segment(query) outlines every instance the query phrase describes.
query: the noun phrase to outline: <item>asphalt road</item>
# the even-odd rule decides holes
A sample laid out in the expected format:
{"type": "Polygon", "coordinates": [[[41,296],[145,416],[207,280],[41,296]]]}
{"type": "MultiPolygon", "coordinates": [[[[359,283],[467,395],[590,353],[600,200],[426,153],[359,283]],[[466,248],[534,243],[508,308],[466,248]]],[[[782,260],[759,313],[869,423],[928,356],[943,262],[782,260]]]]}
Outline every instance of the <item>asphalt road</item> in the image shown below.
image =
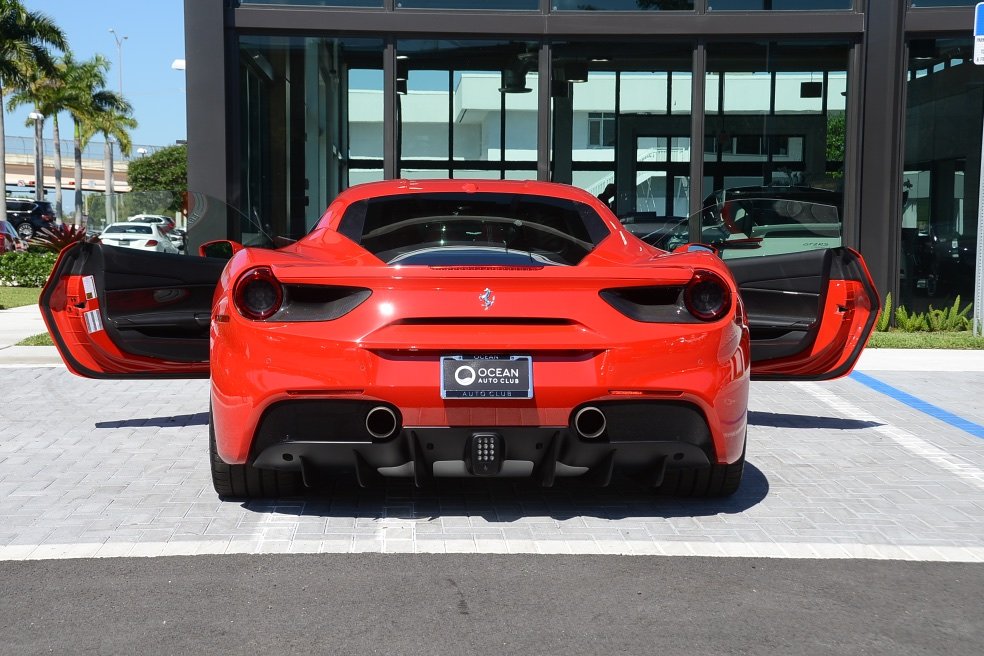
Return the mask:
{"type": "Polygon", "coordinates": [[[976,564],[843,560],[558,556],[319,554],[0,562],[0,653],[283,654],[681,654],[984,654],[984,566],[976,564]]]}

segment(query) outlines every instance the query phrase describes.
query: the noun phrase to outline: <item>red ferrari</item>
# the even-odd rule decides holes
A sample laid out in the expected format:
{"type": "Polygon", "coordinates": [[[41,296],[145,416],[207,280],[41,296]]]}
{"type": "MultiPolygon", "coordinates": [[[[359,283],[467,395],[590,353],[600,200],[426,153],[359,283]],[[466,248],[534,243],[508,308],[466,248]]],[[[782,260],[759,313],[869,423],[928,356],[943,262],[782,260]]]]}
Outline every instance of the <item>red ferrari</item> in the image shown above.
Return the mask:
{"type": "Polygon", "coordinates": [[[605,485],[616,471],[637,477],[663,492],[685,496],[728,495],[740,486],[744,461],[749,380],[826,380],[849,373],[866,343],[880,305],[860,254],[841,248],[724,261],[708,248],[688,244],[670,253],[649,246],[628,232],[601,201],[580,189],[551,183],[476,180],[394,181],[355,186],[340,194],[308,236],[278,249],[246,248],[231,242],[212,242],[198,258],[79,243],[63,251],[40,300],[47,326],[70,371],[91,378],[211,378],[210,441],[213,486],[222,498],[292,495],[343,470],[355,472],[362,486],[391,477],[412,477],[419,486],[436,477],[527,477],[547,487],[562,476],[605,485]]]}

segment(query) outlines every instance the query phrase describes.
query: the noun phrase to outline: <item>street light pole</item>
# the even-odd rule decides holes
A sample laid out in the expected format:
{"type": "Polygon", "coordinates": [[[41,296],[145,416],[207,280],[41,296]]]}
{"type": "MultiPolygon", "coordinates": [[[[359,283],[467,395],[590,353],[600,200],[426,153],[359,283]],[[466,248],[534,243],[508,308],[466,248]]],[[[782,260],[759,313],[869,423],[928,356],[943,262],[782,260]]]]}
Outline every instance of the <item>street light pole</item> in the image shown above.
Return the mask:
{"type": "Polygon", "coordinates": [[[114,28],[109,28],[109,31],[113,36],[116,42],[118,50],[118,62],[119,70],[118,74],[119,78],[119,91],[121,98],[123,94],[123,59],[122,46],[124,41],[128,39],[128,36],[121,36],[116,32],[114,28]]]}
{"type": "Polygon", "coordinates": [[[43,125],[44,115],[36,111],[29,113],[28,118],[34,122],[35,130],[35,161],[34,165],[35,185],[35,200],[42,201],[44,197],[43,145],[43,125]]]}

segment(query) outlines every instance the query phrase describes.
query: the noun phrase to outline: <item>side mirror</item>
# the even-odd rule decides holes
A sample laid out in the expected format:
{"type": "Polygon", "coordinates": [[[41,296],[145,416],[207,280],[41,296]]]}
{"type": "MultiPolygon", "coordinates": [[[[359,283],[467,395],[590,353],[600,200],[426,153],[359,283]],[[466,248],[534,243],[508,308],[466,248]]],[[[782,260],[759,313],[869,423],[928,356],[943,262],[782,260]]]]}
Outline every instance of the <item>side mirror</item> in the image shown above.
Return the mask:
{"type": "Polygon", "coordinates": [[[711,246],[697,243],[686,243],[675,248],[672,252],[676,253],[705,252],[715,254],[717,253],[717,249],[711,246]]]}
{"type": "Polygon", "coordinates": [[[228,260],[244,248],[242,244],[229,240],[214,240],[203,244],[199,246],[199,255],[204,257],[228,260]]]}

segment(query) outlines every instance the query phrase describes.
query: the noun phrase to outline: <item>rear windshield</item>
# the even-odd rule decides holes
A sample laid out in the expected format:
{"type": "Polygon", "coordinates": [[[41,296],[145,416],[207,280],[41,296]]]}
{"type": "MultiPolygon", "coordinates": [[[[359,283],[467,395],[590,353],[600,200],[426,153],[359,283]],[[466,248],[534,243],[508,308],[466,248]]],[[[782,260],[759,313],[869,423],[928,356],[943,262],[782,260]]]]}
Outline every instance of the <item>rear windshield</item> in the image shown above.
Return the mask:
{"type": "Polygon", "coordinates": [[[153,234],[153,230],[150,226],[142,225],[116,225],[108,227],[105,231],[105,233],[110,234],[122,233],[127,234],[153,234]]]}
{"type": "Polygon", "coordinates": [[[395,195],[361,201],[349,207],[338,230],[389,264],[442,266],[503,265],[513,266],[576,265],[610,232],[594,210],[585,204],[563,199],[525,194],[479,193],[433,193],[395,195]]]}

